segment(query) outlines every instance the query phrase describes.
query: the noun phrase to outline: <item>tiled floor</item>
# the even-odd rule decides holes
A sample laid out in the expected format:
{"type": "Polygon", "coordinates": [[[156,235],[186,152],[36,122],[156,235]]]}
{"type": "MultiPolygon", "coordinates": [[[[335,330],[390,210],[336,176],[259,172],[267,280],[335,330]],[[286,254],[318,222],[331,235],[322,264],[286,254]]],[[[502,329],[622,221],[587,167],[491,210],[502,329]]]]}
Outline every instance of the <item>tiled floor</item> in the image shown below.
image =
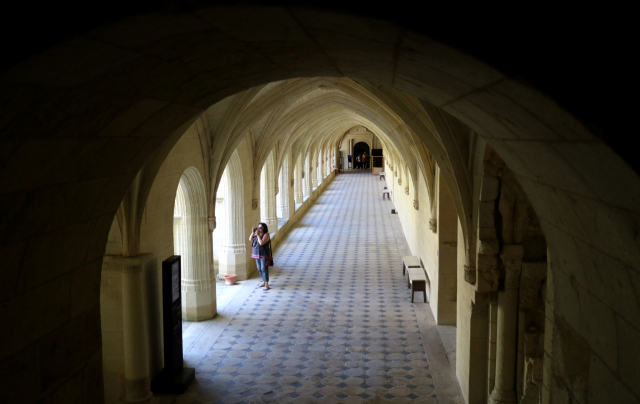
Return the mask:
{"type": "Polygon", "coordinates": [[[275,256],[276,266],[270,270],[272,290],[257,289],[258,279],[253,279],[224,293],[225,298],[218,301],[219,316],[208,322],[192,323],[185,333],[185,362],[196,369],[196,380],[182,396],[155,396],[158,403],[232,403],[243,402],[304,403],[457,403],[462,402],[444,346],[428,306],[422,302],[412,304],[401,269],[401,256],[409,253],[397,216],[389,214],[393,204],[380,198],[383,182],[369,173],[350,173],[339,175],[280,246],[275,256]]]}

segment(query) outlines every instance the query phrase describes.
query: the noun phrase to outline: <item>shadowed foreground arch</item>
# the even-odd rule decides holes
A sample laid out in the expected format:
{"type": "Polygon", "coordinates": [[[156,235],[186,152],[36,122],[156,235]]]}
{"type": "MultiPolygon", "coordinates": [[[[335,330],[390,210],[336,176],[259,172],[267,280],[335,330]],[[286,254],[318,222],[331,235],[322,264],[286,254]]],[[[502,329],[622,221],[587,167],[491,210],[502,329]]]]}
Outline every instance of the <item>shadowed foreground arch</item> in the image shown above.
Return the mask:
{"type": "MultiPolygon", "coordinates": [[[[102,401],[99,305],[100,271],[109,229],[121,200],[129,201],[134,219],[141,222],[144,203],[130,187],[136,175],[150,187],[158,168],[180,136],[206,108],[228,96],[275,81],[298,77],[351,77],[409,120],[411,109],[423,105],[443,134],[456,118],[472,129],[500,155],[516,176],[539,217],[550,250],[553,291],[547,316],[556,330],[546,352],[559,360],[549,370],[545,397],[570,397],[577,402],[637,402],[640,392],[635,343],[640,337],[637,294],[640,265],[638,242],[640,182],[637,174],[599,138],[545,95],[460,52],[412,32],[384,22],[294,8],[247,9],[210,7],[187,12],[141,15],[99,27],[47,49],[2,73],[3,131],[0,202],[5,213],[0,228],[4,265],[0,316],[13,330],[0,336],[0,365],[5,378],[0,397],[29,402],[58,398],[67,388],[82,392],[84,402],[102,401]],[[602,275],[605,270],[615,273],[619,282],[610,282],[602,275]],[[398,106],[405,96],[415,99],[398,106]]],[[[226,138],[209,148],[224,147],[226,138]]]]}

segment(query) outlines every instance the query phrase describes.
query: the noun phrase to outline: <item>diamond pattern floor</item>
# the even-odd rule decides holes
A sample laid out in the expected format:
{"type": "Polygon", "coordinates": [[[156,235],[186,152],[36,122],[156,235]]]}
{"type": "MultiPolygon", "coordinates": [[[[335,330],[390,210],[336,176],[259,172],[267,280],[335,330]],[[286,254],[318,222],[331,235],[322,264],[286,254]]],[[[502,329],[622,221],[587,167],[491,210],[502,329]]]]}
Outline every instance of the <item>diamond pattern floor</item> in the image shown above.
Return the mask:
{"type": "Polygon", "coordinates": [[[250,402],[295,403],[341,403],[378,402],[401,403],[437,403],[438,399],[415,312],[412,304],[401,269],[401,251],[392,228],[389,204],[380,199],[381,182],[371,174],[360,173],[339,175],[280,246],[275,256],[276,267],[271,269],[272,290],[253,289],[212,345],[204,350],[196,369],[197,379],[185,395],[160,397],[163,403],[227,403],[250,402]]]}

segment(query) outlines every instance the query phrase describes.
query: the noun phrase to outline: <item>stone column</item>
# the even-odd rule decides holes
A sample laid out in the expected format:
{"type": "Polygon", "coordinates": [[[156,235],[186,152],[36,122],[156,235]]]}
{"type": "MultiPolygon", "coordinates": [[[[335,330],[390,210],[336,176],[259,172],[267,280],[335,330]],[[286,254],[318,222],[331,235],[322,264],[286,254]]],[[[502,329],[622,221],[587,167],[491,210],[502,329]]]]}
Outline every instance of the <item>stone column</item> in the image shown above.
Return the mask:
{"type": "Polygon", "coordinates": [[[310,173],[309,164],[309,156],[307,155],[305,159],[303,169],[304,177],[302,180],[303,197],[309,197],[310,195],[310,178],[309,171],[310,173]]]}
{"type": "Polygon", "coordinates": [[[317,158],[317,162],[318,168],[316,171],[317,182],[320,184],[323,181],[324,177],[322,174],[322,161],[323,155],[322,150],[319,150],[317,158]]]}
{"type": "Polygon", "coordinates": [[[125,396],[124,401],[128,403],[138,403],[150,400],[152,396],[150,389],[149,360],[148,338],[144,305],[144,283],[143,274],[144,264],[152,258],[152,254],[143,254],[133,257],[111,256],[105,256],[102,264],[112,269],[119,268],[122,272],[122,307],[125,389],[125,396]]]}
{"type": "Polygon", "coordinates": [[[523,248],[521,244],[504,245],[503,251],[500,255],[505,268],[505,290],[498,293],[498,316],[496,362],[496,373],[495,386],[490,397],[491,404],[512,404],[517,402],[515,389],[517,345],[517,317],[518,309],[519,281],[522,264],[523,248]]]}
{"type": "Polygon", "coordinates": [[[355,159],[353,147],[354,145],[354,141],[355,140],[351,139],[349,141],[349,153],[352,157],[352,161],[351,166],[352,170],[355,166],[355,159]]]}
{"type": "Polygon", "coordinates": [[[238,156],[235,152],[228,164],[228,174],[226,184],[226,188],[223,193],[225,200],[224,204],[225,214],[223,215],[225,219],[221,224],[220,244],[218,250],[219,276],[224,278],[224,275],[236,275],[238,280],[247,280],[248,274],[246,252],[244,219],[244,187],[242,173],[242,167],[238,156]]]}
{"type": "Polygon", "coordinates": [[[275,233],[277,230],[276,196],[276,182],[274,170],[274,165],[272,155],[270,155],[267,160],[263,168],[261,178],[261,214],[262,220],[269,228],[269,233],[275,233]]]}
{"type": "Polygon", "coordinates": [[[290,190],[289,182],[290,184],[289,175],[288,158],[285,158],[282,165],[281,174],[279,177],[279,191],[278,196],[279,206],[278,213],[279,217],[286,218],[290,218],[289,197],[289,188],[290,190]]]}
{"type": "Polygon", "coordinates": [[[309,162],[310,160],[309,179],[310,177],[311,181],[312,190],[318,187],[318,178],[317,174],[318,168],[318,155],[313,153],[310,153],[310,157],[309,162]]]}
{"type": "Polygon", "coordinates": [[[295,169],[294,176],[295,174],[294,192],[295,204],[299,204],[303,202],[302,183],[302,157],[300,157],[295,165],[295,169]]]}
{"type": "Polygon", "coordinates": [[[210,263],[212,259],[212,239],[209,232],[208,218],[192,214],[186,217],[187,223],[190,227],[186,242],[189,243],[189,248],[185,250],[183,257],[188,256],[188,266],[183,264],[182,275],[182,314],[184,319],[191,321],[201,321],[213,318],[216,313],[216,305],[215,282],[210,263]]]}

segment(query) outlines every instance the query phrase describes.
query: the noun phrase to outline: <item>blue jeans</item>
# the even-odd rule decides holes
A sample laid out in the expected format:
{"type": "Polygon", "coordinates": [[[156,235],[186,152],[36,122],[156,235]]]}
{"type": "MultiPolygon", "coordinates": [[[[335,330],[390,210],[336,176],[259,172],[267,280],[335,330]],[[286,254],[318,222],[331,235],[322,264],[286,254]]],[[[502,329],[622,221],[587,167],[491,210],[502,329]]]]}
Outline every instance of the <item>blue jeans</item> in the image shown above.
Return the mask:
{"type": "Polygon", "coordinates": [[[262,258],[256,258],[256,261],[257,267],[264,282],[269,282],[268,267],[266,264],[266,259],[262,258]]]}

